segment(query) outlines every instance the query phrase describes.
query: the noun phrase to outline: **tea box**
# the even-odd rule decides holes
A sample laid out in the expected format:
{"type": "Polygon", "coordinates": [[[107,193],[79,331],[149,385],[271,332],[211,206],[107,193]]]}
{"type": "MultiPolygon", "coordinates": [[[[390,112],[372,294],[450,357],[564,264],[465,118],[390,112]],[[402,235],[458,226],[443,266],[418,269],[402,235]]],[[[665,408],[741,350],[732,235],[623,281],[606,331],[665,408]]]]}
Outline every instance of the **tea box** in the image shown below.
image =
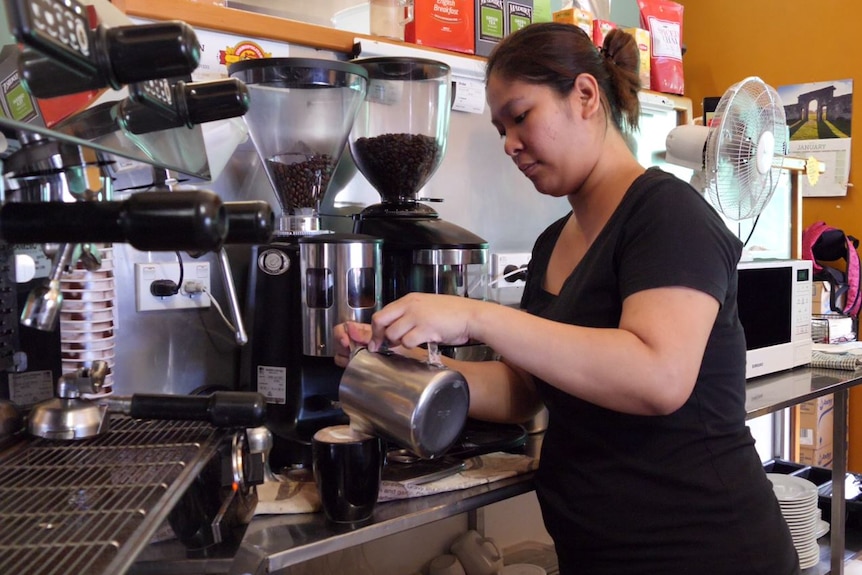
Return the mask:
{"type": "Polygon", "coordinates": [[[493,48],[505,36],[505,29],[504,0],[476,0],[476,16],[475,20],[476,28],[475,32],[476,38],[475,54],[482,56],[488,56],[493,48]]]}
{"type": "Polygon", "coordinates": [[[405,26],[405,41],[423,46],[471,54],[475,54],[475,42],[474,13],[475,9],[474,0],[414,0],[414,19],[405,26]]]}
{"type": "Polygon", "coordinates": [[[642,89],[648,90],[651,89],[651,67],[650,63],[651,51],[651,46],[650,33],[645,29],[634,27],[622,28],[634,37],[638,46],[640,54],[639,71],[639,75],[642,89]]]}
{"type": "Polygon", "coordinates": [[[505,35],[508,35],[527,26],[533,22],[533,0],[505,0],[506,23],[505,35]]]}
{"type": "Polygon", "coordinates": [[[593,22],[594,18],[592,13],[586,10],[578,8],[571,7],[553,12],[552,18],[554,22],[558,22],[570,24],[580,27],[592,38],[593,32],[593,22]]]}
{"type": "Polygon", "coordinates": [[[617,27],[616,24],[611,21],[600,19],[593,20],[592,38],[595,45],[600,48],[602,47],[606,36],[609,32],[617,27]]]}

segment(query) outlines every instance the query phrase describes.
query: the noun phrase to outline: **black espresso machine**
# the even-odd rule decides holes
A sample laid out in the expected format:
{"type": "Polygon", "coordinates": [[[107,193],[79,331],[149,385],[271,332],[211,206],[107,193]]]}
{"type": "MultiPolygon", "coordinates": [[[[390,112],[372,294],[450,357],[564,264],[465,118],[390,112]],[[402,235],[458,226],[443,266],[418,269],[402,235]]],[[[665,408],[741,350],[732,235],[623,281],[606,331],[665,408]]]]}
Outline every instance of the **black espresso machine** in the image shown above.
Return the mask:
{"type": "Polygon", "coordinates": [[[198,65],[201,47],[191,28],[180,21],[109,27],[100,22],[95,8],[72,0],[5,1],[2,14],[14,37],[0,49],[4,96],[0,124],[4,189],[0,206],[0,291],[4,293],[0,313],[1,414],[0,457],[4,504],[0,510],[0,572],[87,573],[123,573],[150,542],[165,519],[190,557],[233,556],[257,503],[255,485],[262,481],[262,456],[250,452],[244,429],[262,424],[264,404],[260,396],[226,391],[206,397],[151,395],[116,396],[105,387],[110,367],[107,361],[87,359],[73,370],[67,367],[67,350],[95,351],[97,340],[86,340],[90,348],[56,347],[57,335],[77,333],[70,324],[95,324],[114,301],[86,284],[97,282],[92,273],[106,273],[104,254],[110,244],[122,242],[144,251],[185,251],[197,254],[220,249],[225,243],[260,243],[271,235],[271,212],[266,204],[227,206],[216,194],[202,190],[183,192],[160,189],[134,193],[119,202],[111,197],[110,169],[115,155],[206,179],[210,175],[200,123],[242,115],[248,108],[248,92],[237,79],[198,83],[185,80],[198,65]],[[34,278],[20,257],[25,246],[45,246],[47,277],[34,278]],[[28,406],[47,380],[52,397],[28,406]],[[96,188],[85,174],[100,173],[96,188]],[[26,336],[44,332],[45,341],[26,336]],[[5,106],[15,100],[14,114],[5,106]]]}
{"type": "Polygon", "coordinates": [[[337,233],[321,228],[319,209],[367,89],[368,75],[363,67],[339,61],[308,58],[268,58],[239,62],[229,67],[229,74],[247,85],[251,95],[251,107],[245,118],[254,145],[282,210],[272,243],[252,247],[246,315],[250,338],[242,356],[241,377],[245,388],[260,392],[268,399],[267,426],[273,435],[270,463],[274,470],[310,470],[310,438],[322,427],[348,422],[337,402],[342,370],[333,363],[332,327],[347,320],[368,322],[381,303],[380,255],[382,240],[364,235],[337,233]]]}

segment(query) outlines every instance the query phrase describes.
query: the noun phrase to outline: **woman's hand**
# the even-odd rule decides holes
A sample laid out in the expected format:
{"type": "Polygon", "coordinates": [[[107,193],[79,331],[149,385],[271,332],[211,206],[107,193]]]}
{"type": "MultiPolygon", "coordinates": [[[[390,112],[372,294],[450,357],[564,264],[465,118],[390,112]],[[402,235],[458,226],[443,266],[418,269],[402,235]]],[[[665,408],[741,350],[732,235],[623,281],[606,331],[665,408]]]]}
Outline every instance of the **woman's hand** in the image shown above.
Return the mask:
{"type": "Polygon", "coordinates": [[[419,293],[410,293],[387,305],[372,316],[372,336],[368,346],[368,350],[375,351],[384,345],[391,347],[400,346],[411,348],[430,342],[453,345],[466,344],[471,336],[469,326],[473,311],[480,302],[459,296],[419,293]]]}
{"type": "Polygon", "coordinates": [[[336,345],[335,360],[336,366],[345,367],[349,361],[354,348],[368,345],[372,335],[371,325],[348,321],[337,325],[333,328],[333,338],[336,345]]]}

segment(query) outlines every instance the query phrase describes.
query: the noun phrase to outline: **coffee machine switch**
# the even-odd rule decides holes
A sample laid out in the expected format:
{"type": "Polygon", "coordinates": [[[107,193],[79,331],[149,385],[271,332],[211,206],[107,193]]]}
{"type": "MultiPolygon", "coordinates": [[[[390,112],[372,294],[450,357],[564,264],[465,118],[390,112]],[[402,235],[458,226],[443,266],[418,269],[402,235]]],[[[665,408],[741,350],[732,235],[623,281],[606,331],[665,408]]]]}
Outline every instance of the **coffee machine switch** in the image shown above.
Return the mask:
{"type": "Polygon", "coordinates": [[[281,275],[287,272],[290,266],[290,261],[286,254],[276,249],[267,249],[258,256],[258,267],[266,274],[274,276],[281,275]]]}

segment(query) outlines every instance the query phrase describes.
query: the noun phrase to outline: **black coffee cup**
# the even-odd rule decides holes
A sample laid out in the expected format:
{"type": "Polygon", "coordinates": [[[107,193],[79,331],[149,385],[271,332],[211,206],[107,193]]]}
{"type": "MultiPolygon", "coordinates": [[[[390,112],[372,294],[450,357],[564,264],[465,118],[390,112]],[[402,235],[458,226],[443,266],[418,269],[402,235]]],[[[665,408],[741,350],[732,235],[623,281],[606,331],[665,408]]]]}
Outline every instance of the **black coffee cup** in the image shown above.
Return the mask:
{"type": "Polygon", "coordinates": [[[338,524],[352,524],[370,521],[378,497],[384,460],[384,446],[381,438],[352,429],[347,425],[325,427],[316,432],[312,441],[313,470],[320,497],[322,508],[328,520],[338,524]]]}

